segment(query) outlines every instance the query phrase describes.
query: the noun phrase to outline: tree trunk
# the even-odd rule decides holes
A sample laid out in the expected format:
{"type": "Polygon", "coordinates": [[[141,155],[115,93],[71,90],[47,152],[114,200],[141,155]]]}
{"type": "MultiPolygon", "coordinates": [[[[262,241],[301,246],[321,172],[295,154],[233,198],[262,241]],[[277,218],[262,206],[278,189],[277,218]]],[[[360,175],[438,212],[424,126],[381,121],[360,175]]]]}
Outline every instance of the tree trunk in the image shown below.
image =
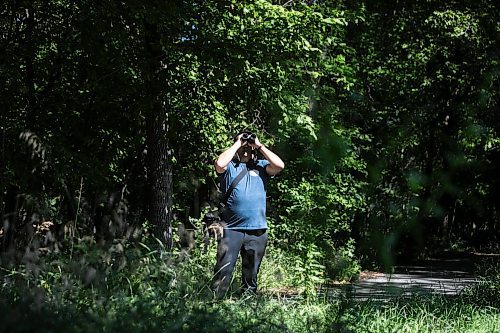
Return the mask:
{"type": "Polygon", "coordinates": [[[146,117],[147,168],[148,176],[148,183],[150,191],[149,210],[149,218],[154,227],[154,234],[169,250],[172,246],[172,228],[171,224],[172,216],[172,166],[171,162],[173,151],[170,147],[169,136],[169,110],[160,83],[161,72],[165,65],[161,60],[163,53],[161,47],[161,40],[157,25],[145,22],[145,54],[146,58],[145,81],[146,100],[143,104],[147,106],[146,117]]]}
{"type": "Polygon", "coordinates": [[[36,102],[35,75],[35,67],[34,63],[35,57],[35,40],[34,42],[35,22],[33,4],[30,3],[25,11],[26,18],[25,20],[26,26],[24,34],[24,55],[25,75],[24,80],[26,91],[26,128],[32,131],[36,132],[36,126],[39,124],[38,119],[38,115],[35,114],[36,102]]]}
{"type": "Polygon", "coordinates": [[[161,109],[155,114],[150,114],[147,120],[148,170],[148,177],[150,188],[149,216],[154,228],[154,235],[163,242],[167,248],[171,248],[172,244],[172,229],[171,225],[172,215],[172,169],[171,158],[172,152],[169,148],[167,136],[168,128],[166,111],[161,109]]]}
{"type": "Polygon", "coordinates": [[[14,244],[15,236],[17,230],[18,220],[18,214],[21,203],[20,188],[16,185],[10,185],[7,190],[5,198],[5,203],[4,210],[2,213],[2,222],[3,234],[1,240],[1,252],[8,252],[14,248],[14,244]]]}

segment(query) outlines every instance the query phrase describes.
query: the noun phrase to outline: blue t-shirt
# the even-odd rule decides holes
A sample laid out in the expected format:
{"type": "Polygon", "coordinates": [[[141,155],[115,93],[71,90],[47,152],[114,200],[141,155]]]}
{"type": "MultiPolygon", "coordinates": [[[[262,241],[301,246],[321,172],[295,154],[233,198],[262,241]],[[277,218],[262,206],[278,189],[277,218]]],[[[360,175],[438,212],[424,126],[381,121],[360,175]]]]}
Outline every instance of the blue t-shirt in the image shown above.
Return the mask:
{"type": "Polygon", "coordinates": [[[227,201],[226,207],[226,211],[224,215],[225,228],[230,229],[243,229],[248,230],[267,229],[266,212],[266,192],[267,182],[269,177],[265,169],[269,162],[266,160],[259,160],[255,162],[242,163],[233,161],[229,163],[224,173],[220,174],[220,186],[223,198],[232,181],[240,174],[244,168],[248,168],[248,172],[240,181],[234,189],[227,201]]]}

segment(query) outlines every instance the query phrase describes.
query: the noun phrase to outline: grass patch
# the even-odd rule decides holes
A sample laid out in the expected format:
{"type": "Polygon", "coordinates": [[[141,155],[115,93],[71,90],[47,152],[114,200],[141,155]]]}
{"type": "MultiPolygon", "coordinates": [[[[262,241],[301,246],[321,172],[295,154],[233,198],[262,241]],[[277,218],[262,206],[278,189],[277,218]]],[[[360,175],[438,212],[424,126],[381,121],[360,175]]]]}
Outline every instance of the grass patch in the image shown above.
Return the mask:
{"type": "Polygon", "coordinates": [[[355,315],[356,320],[351,320],[347,325],[350,331],[355,332],[435,332],[458,333],[469,332],[473,333],[488,332],[497,332],[500,327],[500,313],[497,308],[489,307],[483,307],[467,303],[461,298],[445,298],[437,296],[433,296],[426,299],[414,298],[407,301],[397,301],[383,307],[375,307],[368,304],[360,306],[355,315]]]}
{"type": "MultiPolygon", "coordinates": [[[[126,244],[118,242],[104,250],[82,240],[73,250],[71,257],[63,253],[52,253],[33,260],[37,256],[26,256],[20,265],[11,266],[4,264],[1,269],[0,332],[242,332],[472,332],[496,332],[500,330],[500,314],[499,305],[500,293],[497,263],[487,263],[481,270],[484,276],[481,283],[454,297],[415,297],[409,300],[395,300],[382,305],[370,302],[358,303],[344,297],[324,299],[304,293],[288,297],[277,297],[273,289],[301,291],[296,282],[304,279],[294,276],[293,266],[287,264],[286,255],[271,248],[262,266],[261,277],[262,294],[255,296],[248,295],[232,296],[222,301],[214,300],[208,287],[215,253],[213,248],[206,254],[197,251],[188,257],[180,252],[167,252],[150,244],[126,244]]],[[[235,280],[239,280],[239,272],[235,271],[235,280]]]]}

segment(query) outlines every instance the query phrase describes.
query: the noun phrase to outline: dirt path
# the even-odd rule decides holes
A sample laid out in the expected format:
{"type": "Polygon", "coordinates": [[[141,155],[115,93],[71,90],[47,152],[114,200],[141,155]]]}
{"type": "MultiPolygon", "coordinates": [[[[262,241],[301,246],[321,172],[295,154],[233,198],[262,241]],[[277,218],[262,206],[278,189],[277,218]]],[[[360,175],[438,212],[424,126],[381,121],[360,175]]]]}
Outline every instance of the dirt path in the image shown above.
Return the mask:
{"type": "Polygon", "coordinates": [[[366,274],[357,282],[350,284],[337,286],[320,291],[326,297],[336,297],[344,295],[354,300],[364,301],[369,300],[377,302],[385,302],[393,298],[423,294],[456,295],[460,293],[466,286],[471,286],[480,281],[474,273],[476,264],[486,257],[483,255],[472,254],[470,255],[426,260],[414,263],[415,264],[394,267],[394,272],[390,274],[371,272],[371,274],[366,274]]]}

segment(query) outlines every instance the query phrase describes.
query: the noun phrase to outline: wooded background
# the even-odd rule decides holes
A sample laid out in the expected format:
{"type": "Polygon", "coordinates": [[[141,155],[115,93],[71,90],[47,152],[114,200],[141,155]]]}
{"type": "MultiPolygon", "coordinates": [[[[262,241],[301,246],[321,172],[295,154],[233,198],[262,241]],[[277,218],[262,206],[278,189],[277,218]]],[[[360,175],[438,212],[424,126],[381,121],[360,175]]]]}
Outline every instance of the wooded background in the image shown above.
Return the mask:
{"type": "Polygon", "coordinates": [[[192,246],[201,235],[201,218],[218,197],[213,159],[230,144],[230,137],[240,129],[252,130],[286,162],[286,169],[270,184],[268,213],[272,245],[285,251],[307,269],[339,279],[356,274],[361,264],[375,262],[390,266],[400,258],[410,258],[447,249],[482,249],[497,245],[500,237],[498,193],[500,189],[499,37],[500,31],[498,1],[275,1],[175,1],[5,0],[0,7],[0,124],[1,128],[0,165],[1,244],[3,253],[35,246],[46,247],[71,238],[91,237],[103,245],[141,233],[155,236],[168,247],[192,246]],[[42,243],[35,244],[32,237],[46,226],[51,231],[42,243]]]}

